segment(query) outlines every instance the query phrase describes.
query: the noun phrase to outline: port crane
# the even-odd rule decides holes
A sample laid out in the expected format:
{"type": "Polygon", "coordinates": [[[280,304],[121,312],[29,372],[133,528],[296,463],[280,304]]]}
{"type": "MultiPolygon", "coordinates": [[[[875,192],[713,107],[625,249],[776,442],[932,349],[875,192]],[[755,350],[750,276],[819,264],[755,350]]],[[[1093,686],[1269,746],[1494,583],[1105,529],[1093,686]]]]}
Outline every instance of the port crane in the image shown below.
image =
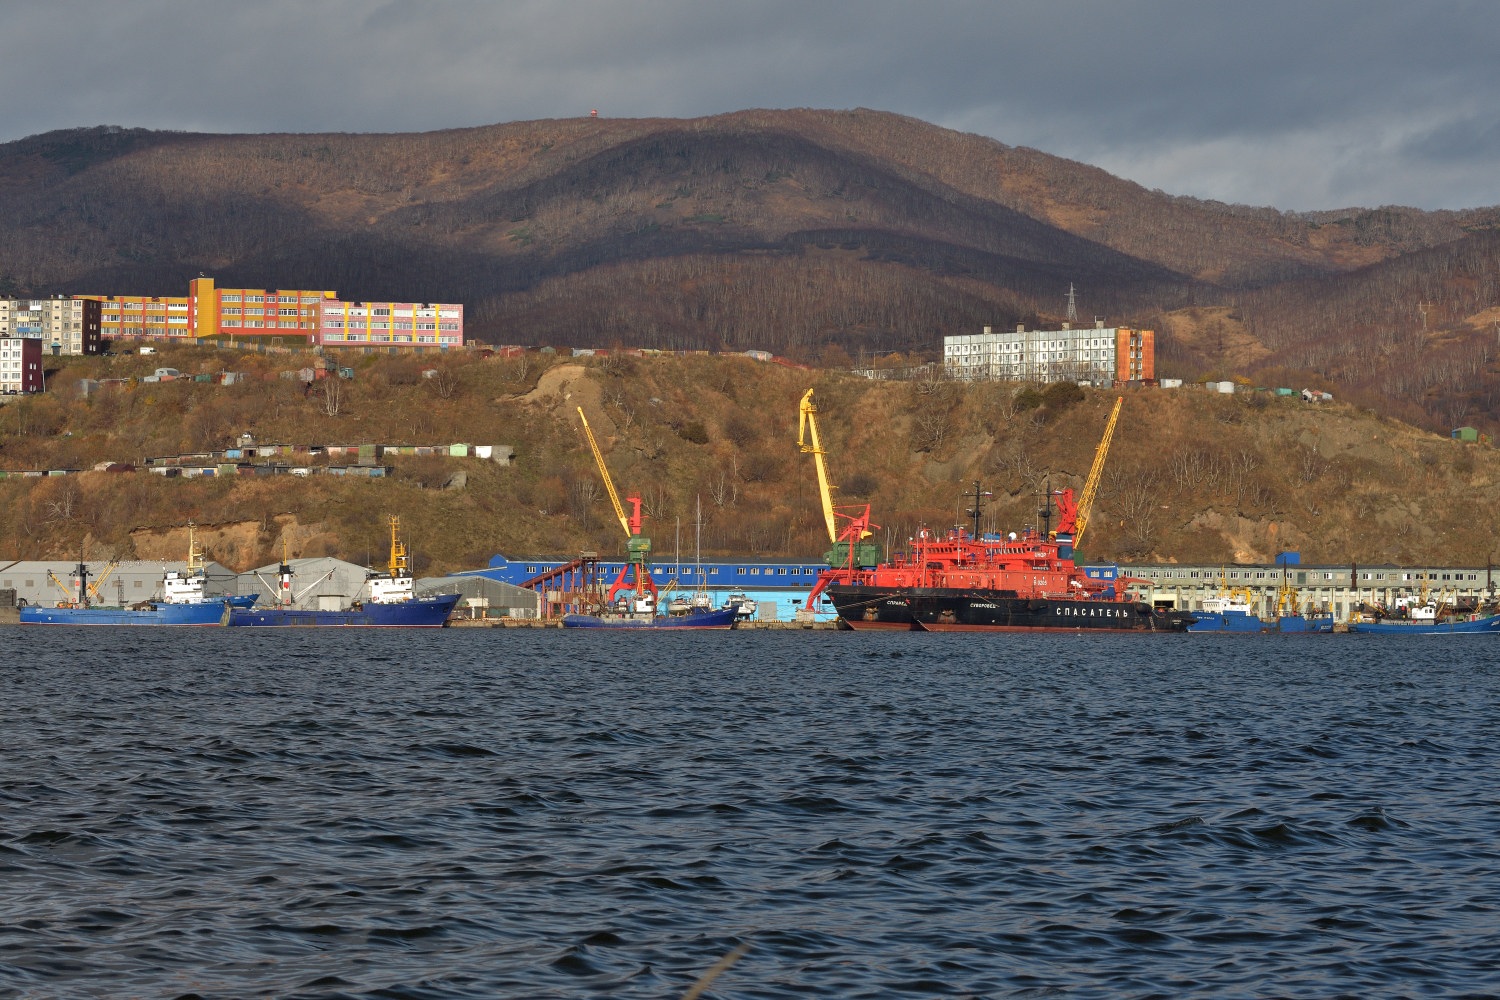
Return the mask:
{"type": "Polygon", "coordinates": [[[642,520],[640,496],[634,494],[627,496],[626,501],[632,505],[632,514],[627,517],[606,466],[602,454],[581,407],[577,407],[579,417],[615,513],[626,535],[627,559],[605,598],[612,604],[619,592],[629,587],[634,594],[635,610],[649,611],[654,609],[658,595],[657,588],[649,568],[650,539],[641,535],[642,520]]]}
{"type": "Polygon", "coordinates": [[[801,453],[813,455],[818,480],[820,497],[827,530],[832,547],[824,556],[831,569],[875,566],[880,561],[879,545],[864,540],[871,537],[871,520],[870,505],[840,509],[833,504],[832,493],[834,487],[829,482],[816,420],[817,408],[813,401],[814,389],[810,388],[802,397],[799,407],[798,445],[801,453]],[[847,522],[843,528],[838,527],[840,518],[847,522]]]}
{"type": "Polygon", "coordinates": [[[1116,399],[1094,458],[1092,466],[1078,500],[1074,502],[1071,489],[1062,491],[1058,496],[1059,517],[1058,536],[1071,535],[1071,550],[1079,550],[1098,491],[1107,454],[1123,403],[1123,396],[1116,399]]]}

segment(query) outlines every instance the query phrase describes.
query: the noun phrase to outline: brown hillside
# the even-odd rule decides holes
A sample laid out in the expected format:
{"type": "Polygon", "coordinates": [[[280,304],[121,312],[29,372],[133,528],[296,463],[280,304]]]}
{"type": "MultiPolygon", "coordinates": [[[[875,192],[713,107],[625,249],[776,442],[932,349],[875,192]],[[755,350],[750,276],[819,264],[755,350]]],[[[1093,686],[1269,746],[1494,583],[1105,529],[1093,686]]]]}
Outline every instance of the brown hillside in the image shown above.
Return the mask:
{"type": "MultiPolygon", "coordinates": [[[[961,518],[962,494],[976,479],[995,494],[984,526],[999,530],[1034,522],[1043,490],[1083,484],[1115,394],[1063,386],[870,381],[830,371],[802,371],[731,356],[611,357],[556,364],[535,355],[503,360],[460,355],[440,360],[442,378],[423,378],[414,359],[366,357],[332,411],[323,385],[309,393],[274,374],[300,360],[180,348],[158,358],[74,359],[53,377],[57,395],[0,405],[0,465],[7,469],[76,467],[223,448],[247,431],[260,442],[434,444],[456,441],[514,445],[518,458],[511,468],[469,459],[398,456],[390,479],[363,480],[319,475],[182,480],[135,472],[94,472],[42,479],[0,478],[0,556],[7,558],[168,557],[185,548],[184,526],[196,522],[211,557],[242,570],[290,555],[337,555],[362,563],[382,554],[387,514],[399,514],[421,573],[483,566],[495,552],[516,556],[620,551],[622,540],[575,412],[585,408],[621,494],[639,491],[659,558],[692,535],[701,501],[704,553],[816,558],[827,546],[810,460],[796,449],[798,399],[813,386],[831,470],[843,502],[872,503],[880,541],[895,545],[922,524],[943,528],[961,518]],[[85,402],[74,394],[79,376],[140,374],[158,362],[190,370],[238,369],[254,376],[239,387],[181,382],[102,390],[85,402]]],[[[1500,507],[1500,458],[1485,445],[1465,445],[1337,403],[1316,406],[1259,392],[1227,397],[1195,391],[1128,391],[1084,549],[1098,559],[1266,560],[1285,547],[1314,562],[1486,562],[1500,507]]]]}

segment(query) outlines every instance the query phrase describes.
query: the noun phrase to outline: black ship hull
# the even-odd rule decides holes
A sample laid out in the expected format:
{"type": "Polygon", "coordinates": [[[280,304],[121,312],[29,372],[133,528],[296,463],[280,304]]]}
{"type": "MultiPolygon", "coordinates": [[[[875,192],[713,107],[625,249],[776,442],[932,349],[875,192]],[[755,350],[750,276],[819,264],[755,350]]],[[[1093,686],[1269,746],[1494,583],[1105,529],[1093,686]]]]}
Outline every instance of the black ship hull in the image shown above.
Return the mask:
{"type": "Polygon", "coordinates": [[[828,589],[841,621],[854,629],[906,629],[926,631],[1064,631],[1159,632],[1185,633],[1194,620],[1189,612],[1157,609],[1142,602],[1078,599],[1023,598],[1010,591],[933,588],[893,588],[835,586],[828,589]]]}
{"type": "Polygon", "coordinates": [[[910,588],[892,588],[834,584],[825,591],[838,613],[840,627],[858,630],[894,630],[909,631],[916,628],[911,609],[911,596],[929,591],[910,588]]]}

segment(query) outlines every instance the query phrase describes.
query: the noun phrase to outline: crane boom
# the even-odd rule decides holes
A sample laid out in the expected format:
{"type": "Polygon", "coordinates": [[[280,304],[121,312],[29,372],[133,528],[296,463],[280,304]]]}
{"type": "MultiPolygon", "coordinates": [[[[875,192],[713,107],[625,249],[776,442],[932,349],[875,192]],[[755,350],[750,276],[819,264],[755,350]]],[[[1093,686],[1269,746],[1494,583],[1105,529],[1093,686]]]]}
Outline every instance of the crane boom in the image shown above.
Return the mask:
{"type": "Polygon", "coordinates": [[[588,424],[582,408],[578,407],[578,411],[589,444],[599,469],[610,500],[619,521],[628,539],[633,538],[630,522],[625,513],[606,466],[600,450],[588,424]]]}
{"type": "Polygon", "coordinates": [[[1073,544],[1075,548],[1081,548],[1082,540],[1099,486],[1105,461],[1123,402],[1123,395],[1116,400],[1100,443],[1097,449],[1093,464],[1078,504],[1073,544]]]}
{"type": "Polygon", "coordinates": [[[817,473],[821,501],[830,542],[837,543],[838,537],[836,518],[824,460],[824,452],[821,447],[815,419],[816,407],[812,400],[814,389],[810,388],[802,397],[799,409],[799,432],[798,443],[801,453],[813,454],[817,473]]]}

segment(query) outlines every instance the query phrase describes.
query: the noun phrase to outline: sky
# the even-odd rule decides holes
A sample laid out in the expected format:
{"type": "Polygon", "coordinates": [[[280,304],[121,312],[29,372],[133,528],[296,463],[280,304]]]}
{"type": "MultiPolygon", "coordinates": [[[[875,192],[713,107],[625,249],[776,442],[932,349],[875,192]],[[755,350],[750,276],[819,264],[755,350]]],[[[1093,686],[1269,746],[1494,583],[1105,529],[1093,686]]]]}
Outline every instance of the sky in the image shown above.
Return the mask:
{"type": "Polygon", "coordinates": [[[907,0],[110,0],[4,0],[5,52],[0,58],[0,143],[56,129],[102,125],[210,132],[409,132],[573,116],[692,118],[754,108],[876,109],[1073,159],[1170,194],[1297,211],[1401,205],[1430,209],[1500,206],[1500,3],[1493,0],[907,0]]]}

